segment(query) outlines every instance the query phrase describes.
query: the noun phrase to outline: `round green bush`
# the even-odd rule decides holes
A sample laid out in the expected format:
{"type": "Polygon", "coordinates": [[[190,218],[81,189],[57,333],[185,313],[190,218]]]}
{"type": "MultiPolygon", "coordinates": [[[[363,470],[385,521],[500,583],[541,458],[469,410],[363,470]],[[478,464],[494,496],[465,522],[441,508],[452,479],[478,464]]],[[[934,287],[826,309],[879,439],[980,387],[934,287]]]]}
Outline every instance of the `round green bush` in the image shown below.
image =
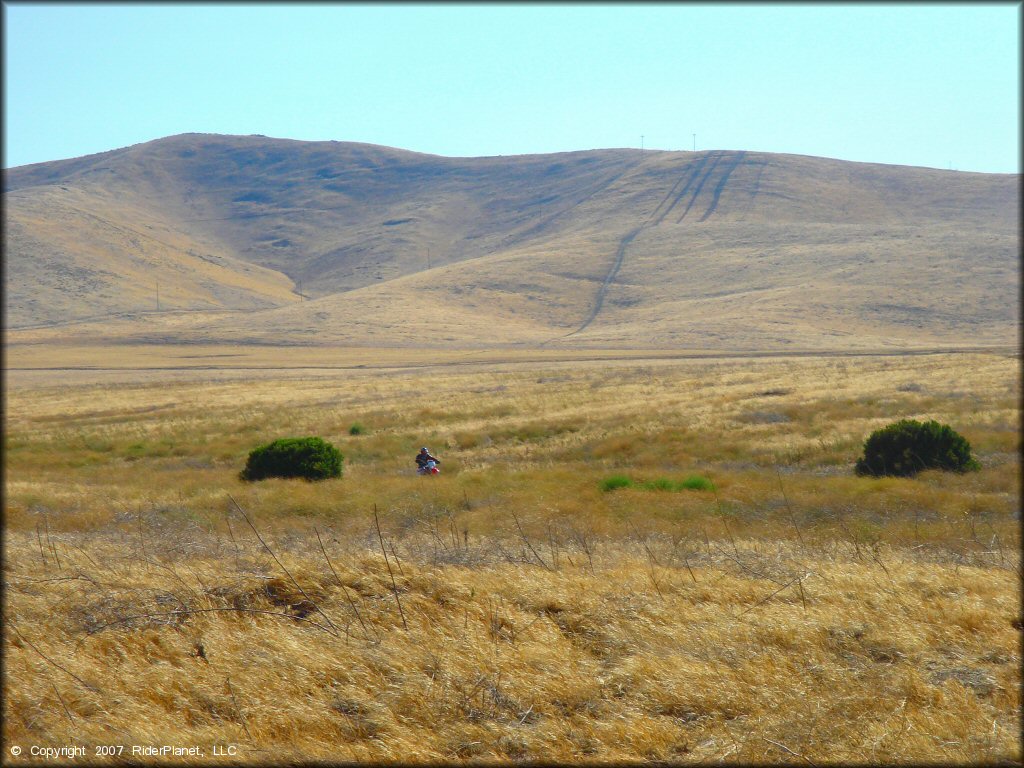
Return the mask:
{"type": "Polygon", "coordinates": [[[932,420],[923,423],[915,420],[901,420],[874,432],[866,439],[864,446],[864,455],[856,462],[855,471],[857,475],[910,477],[925,469],[937,469],[960,472],[977,470],[981,467],[972,456],[969,442],[949,426],[932,420]]]}
{"type": "Polygon", "coordinates": [[[302,438],[282,438],[256,448],[249,454],[246,465],[240,476],[243,480],[254,481],[272,477],[318,480],[341,476],[343,456],[334,446],[318,437],[306,437],[302,438]]]}

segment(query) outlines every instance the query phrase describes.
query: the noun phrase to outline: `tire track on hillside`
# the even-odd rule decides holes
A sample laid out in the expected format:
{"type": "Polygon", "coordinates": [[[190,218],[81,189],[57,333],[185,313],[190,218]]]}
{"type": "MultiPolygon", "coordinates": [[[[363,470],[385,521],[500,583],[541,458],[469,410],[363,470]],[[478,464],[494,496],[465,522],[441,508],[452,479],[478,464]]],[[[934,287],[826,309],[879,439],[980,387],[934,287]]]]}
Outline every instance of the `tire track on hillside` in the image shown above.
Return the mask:
{"type": "Polygon", "coordinates": [[[612,266],[599,289],[592,309],[588,316],[578,328],[570,333],[560,338],[567,338],[581,332],[592,323],[601,310],[608,290],[621,268],[627,247],[643,229],[658,225],[686,192],[693,180],[699,173],[704,164],[694,168],[691,173],[682,177],[670,190],[654,210],[648,219],[627,233],[619,242],[612,266]],[[659,216],[658,212],[670,199],[674,200],[659,216]],[[685,187],[677,194],[676,190],[686,181],[685,187]]]}
{"type": "Polygon", "coordinates": [[[695,189],[686,208],[675,223],[681,223],[693,206],[696,200],[699,196],[708,179],[715,170],[725,153],[726,152],[718,152],[714,158],[710,167],[703,176],[695,189]]]}
{"type": "Polygon", "coordinates": [[[637,163],[631,163],[613,176],[600,180],[585,191],[583,196],[563,209],[546,216],[519,234],[510,237],[508,244],[518,243],[544,231],[554,220],[571,212],[611,186],[630,170],[636,167],[637,163]]]}
{"type": "Polygon", "coordinates": [[[658,224],[670,213],[688,192],[693,182],[703,170],[707,163],[710,155],[705,153],[701,158],[694,163],[689,176],[683,189],[659,220],[658,224]]]}
{"type": "Polygon", "coordinates": [[[731,161],[725,169],[712,194],[712,199],[706,211],[698,221],[703,222],[714,212],[717,207],[720,196],[730,176],[733,172],[742,162],[746,154],[745,150],[735,154],[735,159],[731,161]]]}
{"type": "Polygon", "coordinates": [[[759,192],[762,176],[768,164],[767,162],[760,162],[757,176],[754,182],[753,189],[751,196],[751,203],[750,208],[753,209],[753,202],[759,192]]]}
{"type": "MultiPolygon", "coordinates": [[[[600,312],[609,289],[623,265],[626,249],[642,230],[659,225],[687,194],[696,179],[700,177],[685,209],[677,221],[681,222],[692,208],[704,187],[721,163],[727,152],[721,151],[713,155],[705,155],[690,166],[687,173],[676,182],[648,219],[627,233],[619,242],[612,266],[599,289],[593,307],[584,322],[575,330],[559,338],[567,338],[580,333],[592,323],[600,312]],[[669,200],[673,201],[665,207],[669,200]]],[[[712,194],[712,198],[700,221],[706,220],[716,209],[722,192],[731,174],[741,164],[746,152],[740,151],[727,165],[712,194]]]]}
{"type": "Polygon", "coordinates": [[[584,322],[575,330],[561,338],[566,338],[581,332],[592,323],[602,308],[604,299],[611,284],[621,267],[624,260],[625,251],[627,247],[641,230],[649,224],[645,222],[632,230],[620,241],[612,267],[598,291],[593,308],[584,322]]]}
{"type": "Polygon", "coordinates": [[[681,197],[685,193],[696,174],[699,170],[698,166],[699,162],[697,163],[691,163],[685,174],[676,182],[662,201],[661,201],[652,214],[649,226],[657,226],[678,202],[681,197]],[[671,203],[660,215],[658,212],[671,199],[671,203]],[[677,190],[685,183],[682,191],[677,194],[677,190]]]}

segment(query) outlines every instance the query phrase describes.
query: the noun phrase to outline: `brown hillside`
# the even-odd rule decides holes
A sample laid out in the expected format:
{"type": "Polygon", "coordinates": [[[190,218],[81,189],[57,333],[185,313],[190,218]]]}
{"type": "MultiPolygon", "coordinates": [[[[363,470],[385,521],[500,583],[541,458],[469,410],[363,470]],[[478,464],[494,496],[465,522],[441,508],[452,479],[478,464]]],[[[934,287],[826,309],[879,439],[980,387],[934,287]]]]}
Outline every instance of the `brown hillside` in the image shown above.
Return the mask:
{"type": "Polygon", "coordinates": [[[4,173],[7,326],[16,338],[113,337],[117,339],[455,345],[532,344],[763,349],[949,346],[1015,343],[1017,327],[1019,178],[749,152],[648,152],[609,150],[518,157],[445,158],[368,145],[186,134],[85,158],[14,168],[4,173]]]}

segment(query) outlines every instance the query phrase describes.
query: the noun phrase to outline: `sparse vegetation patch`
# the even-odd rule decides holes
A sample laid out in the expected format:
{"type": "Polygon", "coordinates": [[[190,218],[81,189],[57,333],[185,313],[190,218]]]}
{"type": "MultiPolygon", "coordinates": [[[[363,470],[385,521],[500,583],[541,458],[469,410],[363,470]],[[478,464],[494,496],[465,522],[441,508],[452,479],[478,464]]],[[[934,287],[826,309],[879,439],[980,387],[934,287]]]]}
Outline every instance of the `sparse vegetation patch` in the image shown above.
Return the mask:
{"type": "Polygon", "coordinates": [[[667,478],[658,478],[651,480],[638,482],[625,475],[615,475],[604,479],[601,484],[601,489],[607,492],[624,488],[637,488],[643,490],[676,492],[686,490],[710,490],[714,487],[710,479],[697,475],[691,475],[681,480],[677,481],[667,478]]]}

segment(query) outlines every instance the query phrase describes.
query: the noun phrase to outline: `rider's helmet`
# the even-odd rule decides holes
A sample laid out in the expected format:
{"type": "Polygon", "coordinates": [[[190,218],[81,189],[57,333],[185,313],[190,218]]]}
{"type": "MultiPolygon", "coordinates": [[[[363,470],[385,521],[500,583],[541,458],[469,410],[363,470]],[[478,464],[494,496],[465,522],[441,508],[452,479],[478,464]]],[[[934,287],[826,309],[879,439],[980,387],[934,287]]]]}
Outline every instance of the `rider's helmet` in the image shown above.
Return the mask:
{"type": "Polygon", "coordinates": [[[428,448],[424,447],[423,446],[420,450],[421,453],[429,453],[428,448]]]}

